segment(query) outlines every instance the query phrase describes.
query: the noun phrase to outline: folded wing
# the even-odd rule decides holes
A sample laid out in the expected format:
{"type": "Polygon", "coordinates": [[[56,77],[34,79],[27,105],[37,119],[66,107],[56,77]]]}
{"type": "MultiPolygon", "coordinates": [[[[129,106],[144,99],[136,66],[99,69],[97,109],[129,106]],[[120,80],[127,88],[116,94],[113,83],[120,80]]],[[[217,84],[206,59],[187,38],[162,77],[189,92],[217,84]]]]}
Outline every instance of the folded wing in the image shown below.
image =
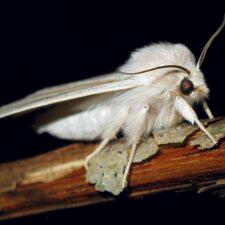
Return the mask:
{"type": "Polygon", "coordinates": [[[117,73],[113,73],[111,74],[105,75],[81,81],[65,84],[43,89],[27,96],[24,98],[0,107],[0,118],[1,118],[35,109],[51,105],[58,103],[85,97],[95,95],[111,92],[123,90],[139,86],[140,85],[135,78],[135,76],[128,75],[124,75],[117,73]]]}

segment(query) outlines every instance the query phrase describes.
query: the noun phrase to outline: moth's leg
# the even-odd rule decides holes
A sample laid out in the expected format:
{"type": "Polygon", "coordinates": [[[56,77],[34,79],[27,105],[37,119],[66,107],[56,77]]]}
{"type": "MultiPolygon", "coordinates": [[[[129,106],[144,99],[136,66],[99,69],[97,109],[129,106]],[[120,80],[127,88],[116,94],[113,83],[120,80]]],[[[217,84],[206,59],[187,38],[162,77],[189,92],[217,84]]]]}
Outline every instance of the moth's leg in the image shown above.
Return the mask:
{"type": "Polygon", "coordinates": [[[96,149],[96,150],[85,158],[84,167],[85,165],[85,167],[87,171],[89,162],[91,159],[92,158],[103,150],[107,145],[110,141],[111,140],[115,138],[117,133],[118,133],[121,128],[122,127],[125,120],[128,114],[129,110],[129,108],[125,108],[118,111],[119,118],[112,118],[116,121],[112,121],[112,123],[108,129],[106,129],[102,136],[102,140],[103,139],[99,146],[96,149]]]}
{"type": "Polygon", "coordinates": [[[176,109],[185,119],[193,124],[196,123],[203,132],[210,138],[214,145],[218,144],[217,143],[217,142],[212,135],[208,132],[204,126],[200,121],[197,116],[197,115],[193,109],[188,103],[186,100],[181,97],[177,96],[175,100],[175,101],[174,105],[176,109]]]}
{"type": "Polygon", "coordinates": [[[92,158],[103,150],[109,142],[111,140],[109,139],[103,139],[99,146],[95,149],[95,151],[88,155],[85,159],[84,165],[87,171],[88,168],[88,165],[91,158],[92,158]]]}
{"type": "Polygon", "coordinates": [[[140,111],[136,114],[135,115],[134,114],[135,118],[131,117],[131,120],[125,121],[128,123],[125,129],[128,129],[130,136],[127,137],[132,146],[132,148],[129,157],[128,162],[125,169],[123,176],[122,183],[122,187],[125,188],[127,184],[127,179],[131,165],[133,161],[137,149],[138,143],[139,143],[142,136],[143,132],[146,128],[147,116],[148,110],[149,112],[149,107],[148,105],[144,105],[140,111]]]}
{"type": "Polygon", "coordinates": [[[203,108],[206,114],[208,115],[209,119],[213,119],[214,117],[206,101],[207,100],[203,100],[203,108]]]}
{"type": "Polygon", "coordinates": [[[218,144],[217,143],[217,142],[212,135],[208,132],[204,126],[199,120],[197,117],[195,120],[195,122],[204,133],[210,138],[214,145],[218,144]]]}
{"type": "Polygon", "coordinates": [[[136,151],[137,147],[137,144],[133,144],[132,147],[131,154],[130,154],[128,162],[126,166],[124,174],[123,173],[122,187],[125,188],[127,184],[127,179],[131,165],[133,161],[136,151]]]}

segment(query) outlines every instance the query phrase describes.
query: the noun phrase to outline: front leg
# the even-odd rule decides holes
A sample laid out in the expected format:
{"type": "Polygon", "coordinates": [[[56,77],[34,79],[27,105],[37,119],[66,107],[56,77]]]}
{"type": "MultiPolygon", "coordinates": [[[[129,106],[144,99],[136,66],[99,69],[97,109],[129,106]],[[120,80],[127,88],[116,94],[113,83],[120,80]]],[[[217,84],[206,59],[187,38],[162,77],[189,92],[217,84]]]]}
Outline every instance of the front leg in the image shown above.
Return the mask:
{"type": "Polygon", "coordinates": [[[203,100],[203,108],[206,114],[208,115],[209,119],[213,119],[214,117],[206,101],[207,100],[203,100]]]}
{"type": "Polygon", "coordinates": [[[196,123],[203,132],[210,138],[214,145],[218,144],[217,143],[217,142],[212,135],[208,132],[204,126],[200,121],[197,116],[197,115],[193,109],[188,103],[186,100],[179,96],[177,96],[175,100],[174,105],[175,108],[185,119],[193,124],[196,123]]]}

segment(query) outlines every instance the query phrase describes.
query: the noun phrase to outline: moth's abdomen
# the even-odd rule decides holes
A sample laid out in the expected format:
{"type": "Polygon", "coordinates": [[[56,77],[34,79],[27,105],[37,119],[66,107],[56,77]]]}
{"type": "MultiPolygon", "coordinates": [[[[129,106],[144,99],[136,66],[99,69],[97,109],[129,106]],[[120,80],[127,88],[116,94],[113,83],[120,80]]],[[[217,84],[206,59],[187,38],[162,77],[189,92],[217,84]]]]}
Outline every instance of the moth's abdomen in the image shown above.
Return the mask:
{"type": "Polygon", "coordinates": [[[111,115],[111,111],[110,107],[106,106],[101,106],[82,112],[73,114],[53,121],[40,126],[37,128],[38,133],[42,133],[46,132],[54,136],[62,139],[71,140],[92,140],[101,139],[103,133],[109,122],[111,115]]]}

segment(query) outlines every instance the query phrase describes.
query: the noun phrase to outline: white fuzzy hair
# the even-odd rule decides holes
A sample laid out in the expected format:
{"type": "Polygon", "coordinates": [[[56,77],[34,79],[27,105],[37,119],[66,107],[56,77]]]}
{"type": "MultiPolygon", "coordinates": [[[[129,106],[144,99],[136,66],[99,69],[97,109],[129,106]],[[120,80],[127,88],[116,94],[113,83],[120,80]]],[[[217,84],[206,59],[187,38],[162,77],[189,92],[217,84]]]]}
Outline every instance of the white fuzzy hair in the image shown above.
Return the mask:
{"type": "Polygon", "coordinates": [[[127,143],[131,145],[131,150],[128,161],[123,174],[122,185],[123,189],[127,184],[127,178],[131,164],[134,158],[136,150],[142,136],[150,135],[155,130],[163,128],[167,128],[179,123],[184,119],[192,123],[196,123],[201,130],[207,135],[215,146],[218,141],[211,135],[198,118],[192,107],[193,103],[202,103],[204,110],[211,120],[213,115],[205,100],[208,98],[209,91],[200,68],[209,47],[215,38],[221,31],[225,25],[225,15],[222,24],[210,38],[204,47],[196,64],[195,58],[191,51],[184,45],[180,44],[164,43],[152,44],[136,50],[131,55],[130,59],[114,73],[108,74],[85,80],[73,82],[43,89],[14,102],[5,105],[0,108],[0,118],[26,112],[30,110],[34,110],[41,107],[49,107],[53,106],[48,112],[41,115],[36,123],[35,127],[39,133],[47,132],[59,138],[73,140],[102,140],[99,146],[89,155],[85,159],[84,165],[87,170],[90,159],[103,150],[110,140],[114,138],[120,130],[123,132],[127,143]]]}
{"type": "Polygon", "coordinates": [[[194,55],[192,53],[185,45],[181,44],[174,44],[166,42],[159,42],[161,43],[152,44],[139,49],[138,49],[132,53],[131,54],[130,59],[122,66],[121,66],[119,70],[125,72],[138,72],[141,70],[145,70],[151,68],[152,68],[163,65],[168,65],[170,64],[183,66],[185,65],[187,69],[191,70],[196,68],[196,63],[194,55]]]}
{"type": "MultiPolygon", "coordinates": [[[[85,110],[68,115],[64,117],[60,116],[52,121],[46,120],[47,114],[43,116],[47,122],[41,124],[38,129],[39,133],[47,132],[59,138],[74,140],[83,140],[110,139],[114,138],[117,133],[122,130],[129,144],[138,143],[141,137],[148,135],[154,130],[172,126],[182,121],[183,118],[188,119],[191,117],[189,111],[183,112],[180,101],[175,97],[180,96],[192,105],[194,101],[198,102],[207,97],[209,91],[205,82],[202,72],[196,68],[196,62],[194,57],[190,50],[185,46],[181,44],[161,43],[157,43],[141,48],[132,53],[130,59],[118,70],[126,73],[137,72],[164,65],[178,65],[184,67],[190,71],[191,75],[189,79],[193,82],[195,89],[189,96],[185,96],[180,92],[179,87],[181,80],[188,75],[184,71],[180,71],[174,68],[170,68],[139,74],[137,78],[144,82],[142,86],[130,89],[113,94],[108,98],[90,105],[85,110]]],[[[67,104],[68,109],[74,108],[73,104],[67,104]]],[[[77,111],[75,107],[72,111],[77,111]]],[[[193,118],[188,121],[193,122],[193,118]]]]}

